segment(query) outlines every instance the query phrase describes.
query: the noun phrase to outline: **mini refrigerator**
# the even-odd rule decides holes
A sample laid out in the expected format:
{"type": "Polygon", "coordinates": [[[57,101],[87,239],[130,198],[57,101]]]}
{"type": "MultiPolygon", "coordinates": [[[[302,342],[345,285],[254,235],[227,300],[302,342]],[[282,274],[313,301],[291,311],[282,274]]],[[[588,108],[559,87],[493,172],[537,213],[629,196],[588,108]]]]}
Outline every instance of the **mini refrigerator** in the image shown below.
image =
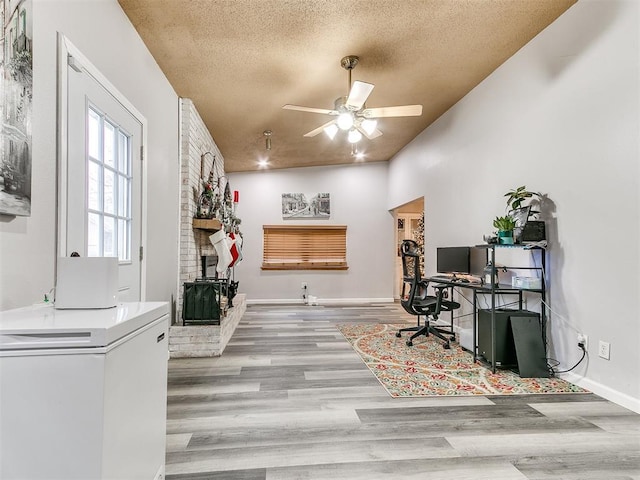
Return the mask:
{"type": "Polygon", "coordinates": [[[57,310],[52,306],[37,306],[0,312],[0,479],[83,479],[137,479],[158,480],[164,478],[169,307],[167,302],[122,303],[113,308],[90,310],[57,310]]]}

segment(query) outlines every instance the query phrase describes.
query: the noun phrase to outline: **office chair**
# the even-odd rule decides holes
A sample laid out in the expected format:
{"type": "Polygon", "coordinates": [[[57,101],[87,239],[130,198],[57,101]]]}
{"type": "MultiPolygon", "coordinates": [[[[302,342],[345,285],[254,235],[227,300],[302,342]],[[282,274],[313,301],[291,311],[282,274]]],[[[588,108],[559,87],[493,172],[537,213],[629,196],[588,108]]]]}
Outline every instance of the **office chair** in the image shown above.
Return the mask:
{"type": "Polygon", "coordinates": [[[460,308],[460,303],[445,299],[446,285],[436,285],[431,287],[435,290],[436,295],[428,295],[427,290],[429,282],[421,277],[419,248],[416,242],[412,240],[402,240],[401,251],[403,274],[403,284],[401,296],[401,305],[409,314],[417,316],[417,326],[413,327],[402,328],[395,335],[400,339],[402,332],[409,331],[414,332],[405,343],[411,347],[415,338],[421,335],[429,336],[431,334],[439,338],[445,342],[443,348],[450,349],[450,339],[455,340],[452,323],[449,328],[432,325],[431,322],[437,320],[441,312],[450,311],[460,308]],[[424,324],[420,326],[420,315],[425,317],[424,324]],[[407,287],[410,291],[405,295],[407,287]]]}

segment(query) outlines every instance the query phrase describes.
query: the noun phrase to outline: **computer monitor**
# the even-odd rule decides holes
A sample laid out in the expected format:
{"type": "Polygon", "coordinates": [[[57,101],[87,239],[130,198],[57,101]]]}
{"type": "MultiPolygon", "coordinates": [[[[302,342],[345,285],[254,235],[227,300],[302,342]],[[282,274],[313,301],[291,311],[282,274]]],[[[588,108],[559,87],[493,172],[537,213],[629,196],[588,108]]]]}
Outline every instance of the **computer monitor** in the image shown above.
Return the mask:
{"type": "Polygon", "coordinates": [[[436,267],[438,273],[469,274],[470,272],[470,247],[438,247],[436,250],[437,256],[436,267]]]}
{"type": "Polygon", "coordinates": [[[484,270],[488,262],[488,249],[480,247],[470,247],[470,267],[469,271],[470,275],[483,278],[484,274],[484,270]]]}

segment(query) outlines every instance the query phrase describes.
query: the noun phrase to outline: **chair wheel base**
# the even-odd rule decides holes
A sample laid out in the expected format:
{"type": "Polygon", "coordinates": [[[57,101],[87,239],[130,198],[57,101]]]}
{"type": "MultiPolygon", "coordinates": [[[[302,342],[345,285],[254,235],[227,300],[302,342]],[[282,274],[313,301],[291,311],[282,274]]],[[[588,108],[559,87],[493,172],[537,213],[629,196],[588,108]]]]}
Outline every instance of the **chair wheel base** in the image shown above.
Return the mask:
{"type": "Polygon", "coordinates": [[[451,347],[449,343],[447,343],[443,345],[443,348],[446,349],[450,349],[451,347]]]}
{"type": "Polygon", "coordinates": [[[401,338],[401,334],[400,332],[396,332],[395,336],[398,338],[401,338]]]}
{"type": "Polygon", "coordinates": [[[406,343],[406,345],[410,347],[413,346],[413,342],[411,340],[407,340],[406,343]]]}

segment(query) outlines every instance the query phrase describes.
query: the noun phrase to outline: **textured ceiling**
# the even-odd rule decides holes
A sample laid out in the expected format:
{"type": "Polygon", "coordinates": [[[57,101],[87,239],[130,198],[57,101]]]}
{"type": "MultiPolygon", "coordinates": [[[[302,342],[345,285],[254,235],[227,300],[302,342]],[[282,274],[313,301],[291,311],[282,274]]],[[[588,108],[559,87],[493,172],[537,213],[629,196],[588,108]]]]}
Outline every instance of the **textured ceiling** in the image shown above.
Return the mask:
{"type": "Polygon", "coordinates": [[[192,99],[225,159],[227,172],[257,170],[259,159],[268,158],[270,168],[343,164],[355,162],[345,136],[330,141],[324,133],[308,139],[302,136],[334,117],[281,109],[286,103],[332,110],[335,98],[349,94],[348,72],[340,66],[341,57],[357,54],[361,60],[352,73],[352,79],[373,83],[375,87],[366,107],[423,104],[423,116],[379,119],[378,127],[384,134],[372,140],[363,139],[357,148],[365,154],[365,161],[387,161],[500,65],[578,0],[118,0],[122,7],[179,96],[192,99]],[[264,130],[272,130],[272,150],[265,149],[264,130]]]}

